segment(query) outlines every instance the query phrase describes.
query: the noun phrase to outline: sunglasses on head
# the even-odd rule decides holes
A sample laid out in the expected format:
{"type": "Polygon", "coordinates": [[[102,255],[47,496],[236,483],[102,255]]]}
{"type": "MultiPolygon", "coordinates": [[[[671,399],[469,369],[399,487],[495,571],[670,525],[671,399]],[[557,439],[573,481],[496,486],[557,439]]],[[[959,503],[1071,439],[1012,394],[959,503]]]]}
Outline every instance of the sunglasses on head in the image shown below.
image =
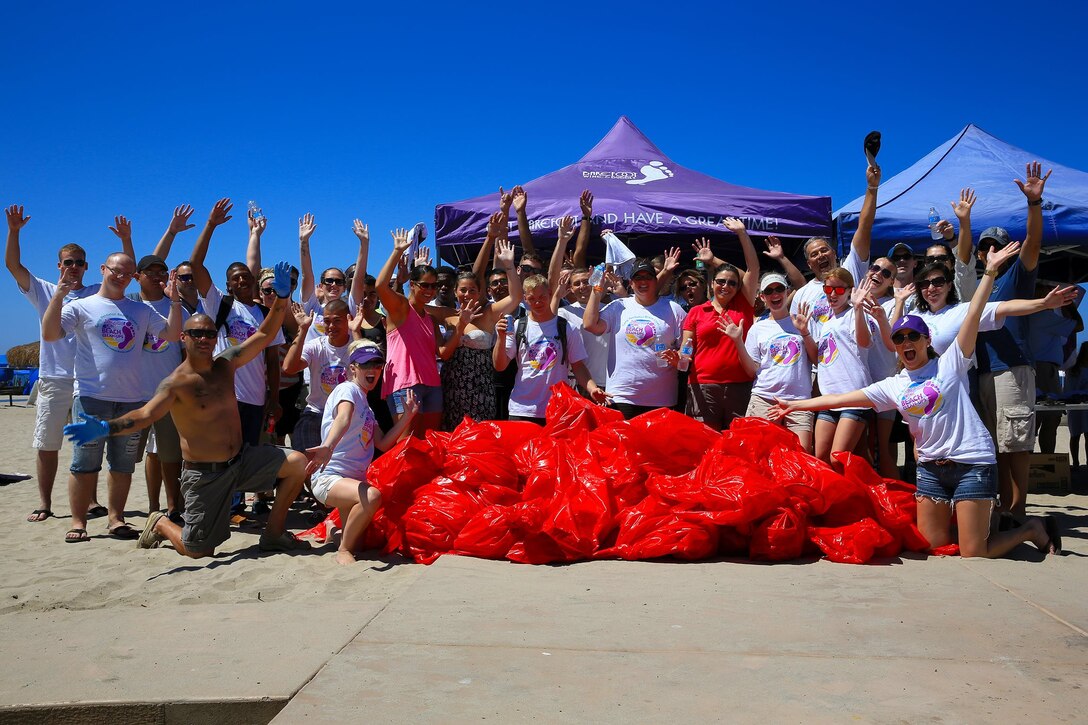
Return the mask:
{"type": "Polygon", "coordinates": [[[184,334],[193,339],[213,339],[217,337],[217,330],[196,329],[190,330],[184,331],[184,334]]]}
{"type": "Polygon", "coordinates": [[[875,264],[869,267],[869,273],[878,273],[882,275],[885,279],[890,279],[892,275],[892,271],[875,264]]]}
{"type": "Polygon", "coordinates": [[[193,274],[180,274],[176,276],[179,281],[188,283],[193,281],[194,278],[193,274]]]}
{"type": "Polygon", "coordinates": [[[343,286],[345,283],[345,278],[329,278],[327,277],[322,279],[322,283],[326,285],[326,286],[339,285],[343,286]]]}
{"type": "Polygon", "coordinates": [[[907,332],[898,332],[891,337],[894,345],[901,345],[906,341],[916,342],[920,340],[923,335],[920,333],[914,330],[907,332]]]}
{"type": "Polygon", "coordinates": [[[786,292],[786,288],[784,286],[777,284],[769,286],[763,290],[763,294],[767,295],[782,294],[786,292]]]}
{"type": "Polygon", "coordinates": [[[822,287],[825,294],[826,295],[834,294],[839,295],[844,295],[848,288],[846,286],[830,285],[826,284],[822,287]]]}
{"type": "Polygon", "coordinates": [[[69,258],[62,260],[61,264],[65,267],[74,267],[81,268],[87,266],[87,262],[83,259],[78,259],[69,258]]]}
{"type": "Polygon", "coordinates": [[[936,287],[942,287],[948,284],[948,279],[942,276],[943,277],[936,277],[924,280],[917,283],[918,289],[924,290],[931,286],[936,287]]]}
{"type": "Polygon", "coordinates": [[[419,281],[413,283],[422,289],[431,290],[435,290],[439,286],[437,282],[417,282],[419,281]]]}
{"type": "Polygon", "coordinates": [[[724,278],[722,279],[714,279],[713,282],[715,286],[723,286],[727,287],[734,288],[738,286],[738,282],[734,279],[730,278],[724,278]]]}

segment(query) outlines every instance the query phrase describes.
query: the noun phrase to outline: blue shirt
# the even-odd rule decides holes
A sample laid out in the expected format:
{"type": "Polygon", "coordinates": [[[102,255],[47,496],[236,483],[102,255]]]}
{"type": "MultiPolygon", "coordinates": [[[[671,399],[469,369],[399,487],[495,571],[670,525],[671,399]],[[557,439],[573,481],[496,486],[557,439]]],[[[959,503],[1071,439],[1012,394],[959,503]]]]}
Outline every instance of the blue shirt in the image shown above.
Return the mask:
{"type": "MultiPolygon", "coordinates": [[[[1029,322],[1026,316],[1006,318],[1004,328],[979,334],[977,349],[978,369],[980,373],[1005,371],[1017,366],[1031,365],[1031,358],[1028,343],[1029,322]]],[[[1018,257],[1010,268],[996,281],[989,302],[1000,302],[1015,299],[1031,299],[1034,294],[1037,270],[1028,271],[1018,257]]]]}
{"type": "Polygon", "coordinates": [[[1029,326],[1029,347],[1036,362],[1045,362],[1060,365],[1064,362],[1065,357],[1063,349],[1066,342],[1076,326],[1076,321],[1063,316],[1060,311],[1048,309],[1028,316],[1029,326]]]}

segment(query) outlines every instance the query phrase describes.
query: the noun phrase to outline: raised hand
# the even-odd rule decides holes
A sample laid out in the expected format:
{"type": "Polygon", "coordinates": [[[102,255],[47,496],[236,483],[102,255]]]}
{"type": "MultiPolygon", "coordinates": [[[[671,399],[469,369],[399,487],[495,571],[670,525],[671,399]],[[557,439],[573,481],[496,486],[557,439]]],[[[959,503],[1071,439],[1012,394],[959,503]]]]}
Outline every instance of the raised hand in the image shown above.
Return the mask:
{"type": "Polygon", "coordinates": [[[525,212],[527,200],[527,194],[521,185],[517,185],[511,190],[512,198],[512,203],[516,213],[521,214],[525,212]]]}
{"type": "Polygon", "coordinates": [[[407,256],[407,252],[403,252],[398,259],[397,264],[397,269],[395,278],[398,284],[403,285],[409,279],[409,269],[407,256]]]}
{"type": "Polygon", "coordinates": [[[568,251],[564,256],[562,264],[562,269],[570,269],[574,267],[574,251],[568,251]]]}
{"type": "Polygon", "coordinates": [[[672,247],[666,252],[663,266],[663,270],[670,273],[674,272],[679,267],[679,263],[681,252],[679,247],[672,247]]]}
{"type": "Polygon", "coordinates": [[[853,288],[850,299],[852,305],[855,306],[862,304],[866,297],[870,294],[872,287],[872,278],[867,275],[862,278],[862,281],[853,288]]]}
{"type": "Polygon", "coordinates": [[[950,202],[955,215],[962,224],[969,221],[971,210],[976,200],[975,192],[970,188],[961,189],[959,201],[950,202]]]}
{"type": "Polygon", "coordinates": [[[65,425],[63,431],[68,440],[77,445],[84,445],[94,441],[109,437],[109,425],[107,421],[85,413],[79,413],[84,422],[65,425]]]}
{"type": "Polygon", "coordinates": [[[405,252],[410,247],[409,235],[408,230],[403,228],[399,228],[391,232],[393,239],[394,250],[401,253],[405,252]]]}
{"type": "Polygon", "coordinates": [[[194,208],[188,204],[175,207],[168,228],[168,232],[175,235],[181,232],[194,228],[196,224],[190,224],[189,220],[194,212],[194,208]]]}
{"type": "Polygon", "coordinates": [[[77,269],[74,265],[69,267],[62,267],[56,290],[55,295],[65,296],[76,287],[77,281],[77,269]]]}
{"type": "Polygon", "coordinates": [[[462,332],[470,321],[481,316],[479,301],[469,301],[463,303],[459,311],[457,326],[462,332]]]}
{"type": "Polygon", "coordinates": [[[866,172],[867,186],[871,189],[875,190],[881,182],[881,170],[879,166],[868,166],[866,172]]]}
{"type": "Polygon", "coordinates": [[[277,297],[284,299],[289,298],[291,291],[291,265],[286,261],[278,261],[273,268],[273,288],[277,297]]]}
{"type": "Polygon", "coordinates": [[[292,302],[290,306],[290,311],[300,329],[307,329],[312,325],[313,319],[313,315],[306,312],[304,306],[297,302],[292,302]]]}
{"type": "Polygon", "coordinates": [[[896,300],[904,303],[915,294],[916,288],[913,282],[901,288],[893,288],[893,295],[896,300]]]}
{"type": "Polygon", "coordinates": [[[24,207],[20,205],[12,205],[6,209],[7,220],[9,231],[19,231],[30,220],[30,216],[23,217],[24,207]]]}
{"type": "Polygon", "coordinates": [[[119,215],[115,217],[115,226],[108,226],[108,229],[123,241],[127,241],[131,240],[131,223],[124,215],[119,215]]]}
{"type": "Polygon", "coordinates": [[[501,213],[504,219],[508,219],[509,215],[509,210],[513,201],[513,196],[512,192],[505,192],[502,186],[499,187],[500,203],[500,211],[497,213],[501,213]]]}
{"type": "Polygon", "coordinates": [[[936,223],[936,231],[947,241],[951,241],[955,235],[955,228],[948,220],[942,219],[936,223]]]}
{"type": "Polygon", "coordinates": [[[723,221],[723,225],[731,232],[735,234],[739,234],[746,231],[746,228],[744,224],[740,219],[733,217],[726,217],[723,221]]]}
{"type": "Polygon", "coordinates": [[[496,336],[499,341],[495,344],[501,344],[503,338],[508,331],[509,326],[508,322],[509,316],[505,315],[497,319],[495,327],[496,336]]]}
{"type": "Polygon", "coordinates": [[[425,247],[421,247],[417,251],[413,266],[430,266],[432,262],[431,254],[429,249],[425,247]]]}
{"type": "Polygon", "coordinates": [[[798,307],[797,312],[790,314],[791,320],[794,326],[803,338],[809,334],[810,306],[808,302],[803,302],[798,307]]]}
{"type": "Polygon", "coordinates": [[[349,330],[353,338],[357,339],[361,338],[362,323],[364,322],[365,316],[363,306],[360,305],[357,309],[356,315],[349,315],[347,322],[349,330]]]}
{"type": "Polygon", "coordinates": [[[1026,164],[1026,180],[1022,181],[1019,178],[1014,180],[1029,201],[1036,201],[1041,199],[1046,181],[1052,172],[1052,169],[1047,171],[1045,176],[1041,175],[1041,164],[1036,161],[1026,164]]]}
{"type": "Polygon", "coordinates": [[[574,216],[566,215],[559,220],[558,229],[559,244],[567,243],[573,235],[574,231],[574,216]]]}
{"type": "Polygon", "coordinates": [[[881,304],[876,300],[874,296],[870,293],[863,299],[862,304],[866,313],[879,323],[882,319],[887,321],[887,315],[885,310],[881,304]]]}
{"type": "Polygon", "coordinates": [[[780,260],[786,258],[781,240],[776,235],[770,235],[764,240],[767,248],[763,253],[771,259],[780,260]]]}
{"type": "Polygon", "coordinates": [[[986,271],[999,270],[1005,261],[1017,255],[1021,246],[1021,242],[1011,242],[1002,248],[991,247],[987,255],[986,262],[986,271]]]}
{"type": "Polygon", "coordinates": [[[1076,300],[1078,293],[1076,286],[1068,286],[1064,288],[1054,287],[1044,298],[1044,306],[1050,309],[1054,309],[1074,303],[1076,300]]]}
{"type": "Polygon", "coordinates": [[[496,248],[495,258],[501,268],[505,268],[512,269],[515,255],[513,245],[506,239],[501,238],[497,240],[495,250],[496,248]]]}
{"type": "Polygon", "coordinates": [[[557,282],[557,286],[561,291],[565,290],[569,292],[570,278],[574,269],[566,268],[561,270],[557,282]]]}
{"type": "Polygon", "coordinates": [[[229,198],[222,198],[214,205],[209,215],[208,222],[214,226],[222,225],[232,218],[230,214],[233,204],[229,198]]]}
{"type": "Polygon", "coordinates": [[[299,242],[308,243],[310,238],[316,229],[316,225],[314,217],[312,213],[308,213],[299,219],[299,242]]]}
{"type": "Polygon", "coordinates": [[[710,248],[710,240],[706,238],[698,238],[692,245],[695,255],[694,259],[708,264],[713,262],[714,255],[710,248]]]}
{"type": "Polygon", "coordinates": [[[581,193],[579,201],[583,219],[592,219],[592,213],[593,195],[589,190],[585,190],[581,193]]]}
{"type": "Polygon", "coordinates": [[[360,219],[356,218],[353,223],[353,232],[358,239],[361,245],[369,244],[369,234],[368,225],[362,223],[360,219]]]}
{"type": "Polygon", "coordinates": [[[494,239],[501,239],[508,236],[508,214],[503,211],[497,211],[489,217],[487,225],[487,235],[494,239]]]}
{"type": "Polygon", "coordinates": [[[725,316],[718,319],[718,329],[736,344],[742,344],[743,332],[743,327],[736,324],[729,316],[725,316]]]}
{"type": "Polygon", "coordinates": [[[163,290],[165,296],[173,302],[180,300],[180,291],[178,287],[177,273],[176,270],[172,270],[169,274],[168,281],[159,283],[163,290]]]}

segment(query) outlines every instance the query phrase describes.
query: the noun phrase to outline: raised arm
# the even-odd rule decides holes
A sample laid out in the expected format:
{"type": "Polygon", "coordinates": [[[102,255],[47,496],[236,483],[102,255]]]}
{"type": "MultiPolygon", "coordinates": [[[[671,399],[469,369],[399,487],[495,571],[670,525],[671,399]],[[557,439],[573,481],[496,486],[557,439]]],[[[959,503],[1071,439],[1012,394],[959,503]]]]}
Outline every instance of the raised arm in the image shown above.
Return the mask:
{"type": "Polygon", "coordinates": [[[881,181],[881,170],[879,166],[868,166],[866,173],[867,187],[858,219],[858,225],[851,242],[851,248],[859,259],[865,261],[869,259],[870,253],[872,231],[876,213],[878,188],[881,181]]]}
{"type": "Polygon", "coordinates": [[[996,311],[999,322],[1003,317],[1028,315],[1048,309],[1055,309],[1075,303],[1077,295],[1077,286],[1068,286],[1064,288],[1054,287],[1046,296],[1035,299],[1017,299],[1004,301],[999,303],[996,311]]]}
{"type": "Polygon", "coordinates": [[[800,411],[816,411],[843,408],[873,408],[874,404],[860,389],[846,393],[824,395],[808,399],[787,401],[776,398],[775,403],[768,411],[768,419],[776,421],[793,412],[800,411]]]}
{"type": "MultiPolygon", "coordinates": [[[[583,315],[583,328],[591,333],[598,336],[604,334],[607,328],[606,323],[600,319],[600,313],[601,299],[603,292],[603,284],[600,284],[591,288],[590,292],[583,315]]],[[[605,277],[614,276],[610,269],[606,268],[605,277]]],[[[606,279],[601,279],[603,283],[606,279]]]]}
{"type": "Polygon", "coordinates": [[[503,269],[507,274],[508,296],[502,300],[491,305],[491,309],[495,314],[502,315],[511,314],[520,305],[523,295],[522,281],[514,268],[514,252],[512,244],[506,239],[500,239],[496,246],[496,262],[499,268],[503,269]]]}
{"type": "Polygon", "coordinates": [[[574,220],[572,216],[566,215],[559,220],[557,242],[550,258],[547,274],[549,286],[554,289],[558,282],[563,260],[566,254],[567,246],[574,233],[574,220]]]}
{"type": "Polygon", "coordinates": [[[136,262],[138,259],[135,252],[132,238],[131,223],[124,215],[116,215],[114,222],[114,226],[108,226],[108,229],[118,237],[122,245],[122,251],[136,262]]]}
{"type": "Polygon", "coordinates": [[[588,267],[587,256],[588,244],[592,233],[593,195],[589,190],[583,190],[579,200],[582,214],[582,219],[579,226],[579,230],[573,255],[573,264],[575,268],[581,268],[588,267]]]}
{"type": "Polygon", "coordinates": [[[57,341],[65,337],[61,319],[62,309],[66,295],[73,289],[76,278],[75,267],[64,267],[61,271],[61,275],[54,293],[42,317],[41,326],[42,339],[47,342],[57,341]]]}
{"type": "Polygon", "coordinates": [[[5,254],[6,266],[16,281],[21,290],[28,291],[30,287],[32,276],[28,269],[21,262],[21,253],[19,239],[21,228],[30,220],[30,216],[23,216],[24,206],[12,205],[6,209],[8,229],[5,254]]]}
{"type": "Polygon", "coordinates": [[[530,228],[527,215],[527,195],[524,189],[520,185],[516,185],[512,191],[512,202],[517,218],[519,240],[522,247],[523,254],[536,253],[532,240],[530,228]]]}
{"type": "Polygon", "coordinates": [[[786,255],[780,239],[774,235],[770,235],[766,239],[767,250],[762,253],[777,261],[783,269],[791,288],[788,292],[787,306],[795,292],[806,284],[806,280],[803,274],[786,255]]]}
{"type": "Polygon", "coordinates": [[[732,217],[728,217],[723,221],[727,229],[738,236],[745,261],[746,268],[743,275],[742,285],[746,300],[752,304],[759,292],[759,286],[760,268],[759,257],[755,250],[753,243],[742,221],[732,217]]]}
{"type": "Polygon", "coordinates": [[[987,256],[986,267],[984,273],[972,298],[964,320],[957,335],[957,342],[963,356],[969,358],[975,351],[979,326],[982,313],[991,294],[996,277],[1000,274],[1000,270],[1003,263],[1017,254],[1020,250],[1021,245],[1017,242],[1013,242],[1000,249],[992,248],[987,256]]]}
{"type": "Polygon", "coordinates": [[[168,257],[177,234],[196,227],[188,221],[195,210],[191,205],[182,205],[175,208],[167,228],[152,253],[165,261],[168,257]]]}
{"type": "Polygon", "coordinates": [[[259,279],[262,265],[261,238],[266,228],[267,218],[263,215],[256,217],[257,210],[247,209],[247,223],[249,231],[247,247],[246,263],[255,279],[259,279]]]}
{"type": "Polygon", "coordinates": [[[482,290],[486,289],[485,278],[487,265],[492,256],[495,242],[500,239],[505,239],[507,235],[507,218],[501,210],[492,214],[488,221],[486,235],[472,267],[472,271],[477,281],[478,288],[482,290]]]}
{"type": "Polygon", "coordinates": [[[1037,161],[1026,164],[1026,180],[1015,179],[1015,182],[1026,197],[1028,208],[1026,237],[1020,251],[1020,261],[1027,271],[1031,271],[1036,268],[1041,248],[1043,230],[1042,207],[1042,196],[1046,182],[1053,170],[1047,170],[1046,176],[1041,175],[1041,165],[1037,161]]]}
{"type": "Polygon", "coordinates": [[[197,239],[190,257],[190,261],[196,287],[201,296],[206,296],[212,284],[211,277],[204,263],[213,233],[216,227],[231,219],[232,204],[230,198],[224,198],[215,203],[210,213],[208,220],[197,239]]]}
{"type": "Polygon", "coordinates": [[[299,303],[293,301],[290,305],[290,311],[298,327],[298,332],[289,346],[282,363],[282,371],[288,375],[297,374],[306,368],[306,361],[301,357],[307,333],[313,322],[313,315],[307,314],[304,307],[299,303]]]}
{"type": "Polygon", "coordinates": [[[369,248],[369,234],[368,225],[362,223],[360,219],[356,218],[353,223],[353,232],[359,241],[359,248],[355,265],[356,272],[353,277],[350,292],[351,299],[355,302],[357,306],[363,303],[365,288],[365,280],[369,248]]]}
{"type": "Polygon", "coordinates": [[[300,297],[302,302],[306,303],[314,293],[315,287],[315,280],[310,249],[310,239],[316,228],[313,215],[307,212],[299,221],[300,285],[300,297]]]}
{"type": "Polygon", "coordinates": [[[666,250],[661,271],[656,275],[659,293],[663,293],[672,284],[676,270],[679,266],[679,261],[681,253],[679,247],[673,247],[666,250]]]}
{"type": "Polygon", "coordinates": [[[860,348],[869,348],[872,343],[871,333],[865,310],[864,303],[871,289],[871,281],[867,275],[863,282],[855,286],[851,295],[855,325],[855,334],[857,343],[860,348]]]}
{"type": "Polygon", "coordinates": [[[288,304],[291,291],[290,274],[290,263],[280,260],[274,267],[273,287],[276,295],[276,300],[264,320],[255,332],[240,345],[229,348],[217,357],[229,360],[236,370],[261,354],[275,338],[280,328],[288,304]]]}
{"type": "Polygon", "coordinates": [[[495,329],[496,337],[496,342],[492,349],[492,357],[493,367],[499,372],[503,371],[508,367],[510,360],[506,350],[506,340],[508,332],[508,316],[502,316],[496,323],[495,329]]]}
{"type": "MultiPolygon", "coordinates": [[[[393,249],[391,255],[380,271],[376,281],[376,289],[381,303],[385,308],[393,327],[399,326],[407,314],[409,303],[404,295],[390,287],[393,272],[402,256],[409,246],[408,231],[402,228],[391,232],[393,239],[393,249]]],[[[398,283],[402,285],[406,280],[398,279],[398,283]]]]}
{"type": "Polygon", "coordinates": [[[176,270],[170,272],[169,281],[163,287],[164,294],[170,301],[170,308],[167,320],[167,325],[162,335],[163,339],[175,343],[180,340],[183,322],[183,318],[180,292],[178,288],[177,274],[176,270]]]}
{"type": "Polygon", "coordinates": [[[961,189],[959,201],[950,202],[954,213],[960,225],[955,253],[958,260],[965,264],[973,264],[973,244],[971,228],[971,210],[976,200],[976,196],[973,190],[969,188],[961,189]]]}

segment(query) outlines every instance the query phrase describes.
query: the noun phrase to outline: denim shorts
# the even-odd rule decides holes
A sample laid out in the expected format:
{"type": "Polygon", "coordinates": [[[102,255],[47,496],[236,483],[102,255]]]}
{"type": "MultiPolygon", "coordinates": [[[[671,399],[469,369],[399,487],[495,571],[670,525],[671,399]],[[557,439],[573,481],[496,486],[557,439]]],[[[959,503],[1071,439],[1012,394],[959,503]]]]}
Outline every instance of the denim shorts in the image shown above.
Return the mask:
{"type": "MultiPolygon", "coordinates": [[[[139,458],[141,431],[136,431],[130,434],[121,436],[113,436],[74,446],[70,472],[75,473],[98,473],[101,469],[104,452],[110,471],[128,475],[134,472],[136,463],[139,458]]],[[[81,421],[80,414],[85,413],[104,420],[117,418],[142,407],[143,403],[129,403],[105,401],[87,397],[76,396],[73,402],[73,420],[81,421]]]]}
{"type": "Polygon", "coordinates": [[[939,503],[954,503],[966,500],[987,500],[996,501],[998,497],[996,464],[968,464],[952,462],[943,466],[931,461],[918,464],[916,481],[917,487],[916,496],[927,498],[939,503]]]}
{"type": "Polygon", "coordinates": [[[387,404],[391,413],[396,416],[404,413],[404,403],[408,390],[412,390],[417,398],[420,413],[441,413],[443,408],[443,395],[441,386],[430,386],[421,383],[392,392],[387,398],[387,404]]]}
{"type": "Polygon", "coordinates": [[[849,419],[866,423],[870,421],[873,412],[867,408],[860,408],[858,409],[832,410],[820,411],[816,417],[817,421],[823,421],[837,424],[842,417],[849,419]]]}

